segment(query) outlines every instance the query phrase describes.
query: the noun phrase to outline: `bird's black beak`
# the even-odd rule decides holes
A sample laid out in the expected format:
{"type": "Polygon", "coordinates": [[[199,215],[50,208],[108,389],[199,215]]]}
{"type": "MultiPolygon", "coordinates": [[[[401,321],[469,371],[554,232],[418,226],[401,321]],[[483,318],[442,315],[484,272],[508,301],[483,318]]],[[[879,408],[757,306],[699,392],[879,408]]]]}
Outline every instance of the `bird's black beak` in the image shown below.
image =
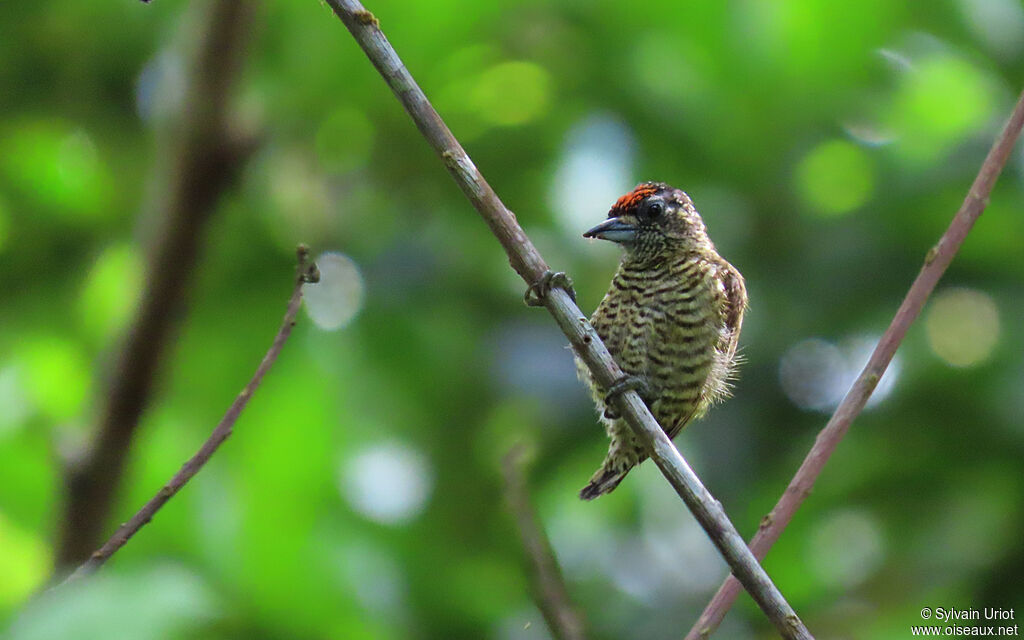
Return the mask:
{"type": "Polygon", "coordinates": [[[633,224],[626,222],[620,217],[607,218],[608,219],[584,233],[583,236],[587,238],[597,238],[611,241],[622,244],[632,243],[635,239],[637,231],[637,227],[633,224]]]}

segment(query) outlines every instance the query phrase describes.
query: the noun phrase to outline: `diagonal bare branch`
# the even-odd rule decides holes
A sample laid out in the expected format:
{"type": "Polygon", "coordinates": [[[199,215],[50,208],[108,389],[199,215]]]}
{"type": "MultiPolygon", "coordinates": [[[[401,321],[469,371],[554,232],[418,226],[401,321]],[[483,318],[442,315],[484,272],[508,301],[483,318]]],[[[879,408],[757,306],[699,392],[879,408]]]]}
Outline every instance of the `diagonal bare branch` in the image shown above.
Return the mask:
{"type": "MultiPolygon", "coordinates": [[[[376,17],[357,0],[327,0],[405,108],[427,141],[442,159],[449,172],[497,238],[508,255],[513,268],[529,285],[538,282],[548,267],[515,219],[480,173],[423,93],[381,30],[376,17]]],[[[619,396],[617,409],[641,440],[647,444],[651,457],[694,515],[737,576],[784,638],[811,638],[809,632],[749,550],[721,507],[682,457],[635,392],[630,391],[619,396]]],[[[542,301],[598,382],[606,388],[622,376],[622,372],[594,330],[565,289],[555,288],[542,301]]]]}
{"type": "Polygon", "coordinates": [[[320,279],[316,265],[308,262],[308,249],[301,245],[298,249],[298,273],[282,324],[269,349],[249,382],[233,402],[223,417],[197,452],[182,467],[136,514],[120,527],[106,543],[96,551],[65,580],[65,584],[95,572],[115,553],[129,541],[190,479],[196,475],[228,437],[232,434],[234,425],[266,374],[276,361],[295,324],[295,319],[301,305],[303,284],[316,282],[320,279]]]}
{"type": "MultiPolygon", "coordinates": [[[[914,281],[889,326],[879,341],[867,364],[819,435],[810,451],[774,508],[763,520],[749,547],[761,561],[784,530],[810,491],[822,469],[854,420],[864,407],[911,325],[987,204],[993,187],[1004,166],[1024,124],[1024,93],[1022,93],[1007,123],[991,148],[961,206],[946,231],[926,255],[923,267],[914,281]]],[[[687,640],[704,640],[717,628],[739,593],[741,584],[729,575],[686,637],[687,640]]]]}

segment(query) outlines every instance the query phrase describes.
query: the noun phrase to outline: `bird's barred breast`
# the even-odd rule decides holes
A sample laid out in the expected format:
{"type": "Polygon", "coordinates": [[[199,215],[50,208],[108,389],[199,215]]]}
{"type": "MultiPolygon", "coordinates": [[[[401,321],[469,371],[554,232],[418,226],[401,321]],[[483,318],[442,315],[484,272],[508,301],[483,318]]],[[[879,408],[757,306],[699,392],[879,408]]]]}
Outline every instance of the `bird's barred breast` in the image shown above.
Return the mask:
{"type": "Polygon", "coordinates": [[[655,415],[667,429],[674,421],[691,413],[699,402],[715,357],[715,342],[718,336],[710,280],[697,259],[680,261],[657,270],[637,270],[622,268],[613,280],[612,286],[594,316],[594,327],[626,373],[644,378],[653,389],[655,415]]]}

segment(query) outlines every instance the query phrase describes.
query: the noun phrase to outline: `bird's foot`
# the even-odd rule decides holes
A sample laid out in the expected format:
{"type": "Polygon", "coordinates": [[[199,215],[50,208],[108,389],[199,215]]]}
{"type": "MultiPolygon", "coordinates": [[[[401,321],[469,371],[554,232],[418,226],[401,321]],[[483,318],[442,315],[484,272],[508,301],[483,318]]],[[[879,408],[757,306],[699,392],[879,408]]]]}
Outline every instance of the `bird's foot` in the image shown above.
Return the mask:
{"type": "Polygon", "coordinates": [[[604,417],[608,419],[617,419],[621,416],[614,411],[613,406],[614,399],[627,391],[636,391],[641,398],[646,403],[650,396],[650,389],[646,381],[639,377],[631,375],[623,375],[612,384],[606,394],[604,399],[606,407],[604,413],[604,417]]]}
{"type": "Polygon", "coordinates": [[[559,287],[566,291],[575,303],[576,295],[571,280],[564,272],[554,272],[548,269],[538,281],[530,285],[527,289],[524,295],[524,301],[527,306],[544,306],[544,302],[552,288],[559,287]]]}

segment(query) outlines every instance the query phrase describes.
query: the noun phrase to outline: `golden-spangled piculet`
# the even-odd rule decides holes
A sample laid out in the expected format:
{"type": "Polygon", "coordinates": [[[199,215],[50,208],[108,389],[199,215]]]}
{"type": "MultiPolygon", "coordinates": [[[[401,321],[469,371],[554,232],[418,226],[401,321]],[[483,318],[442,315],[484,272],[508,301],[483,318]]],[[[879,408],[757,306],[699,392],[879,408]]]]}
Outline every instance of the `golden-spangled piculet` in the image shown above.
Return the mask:
{"type": "Polygon", "coordinates": [[[702,219],[687,194],[664,183],[644,182],[614,203],[606,220],[585,233],[584,237],[606,239],[620,244],[625,251],[609,289],[590,321],[626,376],[609,389],[601,388],[578,359],[577,364],[581,377],[590,387],[612,443],[603,464],[579,495],[586,501],[612,491],[633,467],[647,458],[647,451],[627,424],[611,408],[612,396],[631,388],[638,391],[670,439],[692,420],[701,417],[711,405],[727,396],[737,360],[737,344],[748,299],[740,272],[718,254],[708,235],[702,219]]]}

